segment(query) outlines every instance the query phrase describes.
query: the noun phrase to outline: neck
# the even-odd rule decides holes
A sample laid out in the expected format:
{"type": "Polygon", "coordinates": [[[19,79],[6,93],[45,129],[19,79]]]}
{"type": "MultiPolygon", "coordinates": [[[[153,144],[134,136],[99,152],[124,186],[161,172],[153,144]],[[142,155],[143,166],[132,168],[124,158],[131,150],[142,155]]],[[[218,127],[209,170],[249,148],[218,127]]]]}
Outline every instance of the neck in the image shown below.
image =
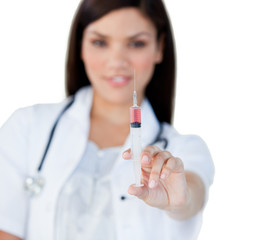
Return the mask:
{"type": "Polygon", "coordinates": [[[129,125],[129,109],[131,105],[130,103],[125,103],[121,104],[117,103],[109,102],[99,97],[94,93],[93,102],[91,112],[91,118],[96,119],[102,119],[113,124],[120,125],[129,125]]]}

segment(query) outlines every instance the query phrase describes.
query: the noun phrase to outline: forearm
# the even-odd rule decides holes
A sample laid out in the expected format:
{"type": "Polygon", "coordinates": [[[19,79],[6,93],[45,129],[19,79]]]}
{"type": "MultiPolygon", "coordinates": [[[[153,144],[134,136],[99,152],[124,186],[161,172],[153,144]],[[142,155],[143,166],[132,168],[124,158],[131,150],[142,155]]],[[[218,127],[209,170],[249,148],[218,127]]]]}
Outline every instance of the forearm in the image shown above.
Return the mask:
{"type": "Polygon", "coordinates": [[[186,172],[185,174],[188,188],[186,201],[179,206],[173,209],[166,211],[167,213],[170,217],[181,221],[189,219],[202,209],[204,203],[205,195],[205,189],[204,184],[200,177],[196,174],[192,172],[186,172]]]}
{"type": "Polygon", "coordinates": [[[0,239],[3,240],[22,240],[22,239],[8,233],[4,232],[0,230],[0,239]]]}

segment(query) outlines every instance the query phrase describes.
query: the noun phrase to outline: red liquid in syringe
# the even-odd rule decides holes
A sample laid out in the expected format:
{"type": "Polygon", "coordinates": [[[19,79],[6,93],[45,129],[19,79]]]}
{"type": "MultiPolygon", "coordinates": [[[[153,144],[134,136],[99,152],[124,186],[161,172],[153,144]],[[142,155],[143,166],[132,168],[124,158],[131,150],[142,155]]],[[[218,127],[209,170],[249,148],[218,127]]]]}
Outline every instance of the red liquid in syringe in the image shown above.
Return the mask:
{"type": "Polygon", "coordinates": [[[132,128],[140,128],[141,126],[141,108],[138,106],[134,106],[130,107],[130,124],[132,128]]]}

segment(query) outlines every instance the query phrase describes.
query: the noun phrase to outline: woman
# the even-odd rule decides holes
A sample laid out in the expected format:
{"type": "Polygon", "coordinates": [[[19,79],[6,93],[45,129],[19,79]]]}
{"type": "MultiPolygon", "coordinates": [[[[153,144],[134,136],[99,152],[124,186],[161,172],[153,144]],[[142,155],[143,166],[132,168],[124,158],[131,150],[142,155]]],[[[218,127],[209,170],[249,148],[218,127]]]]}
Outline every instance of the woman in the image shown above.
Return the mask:
{"type": "Polygon", "coordinates": [[[0,210],[0,237],[10,239],[173,239],[196,239],[201,223],[202,210],[207,198],[208,188],[213,178],[213,165],[206,145],[198,136],[180,136],[170,125],[173,113],[174,83],[174,49],[171,31],[167,15],[161,0],[86,0],[81,2],[73,23],[69,43],[66,84],[68,97],[63,103],[48,105],[38,105],[17,111],[2,128],[0,134],[1,191],[0,210]],[[136,69],[136,89],[139,103],[142,107],[142,142],[144,149],[141,155],[143,187],[135,187],[133,177],[129,133],[129,108],[132,104],[133,83],[133,70],[136,69]],[[26,176],[35,176],[37,169],[41,169],[38,187],[44,182],[44,186],[39,195],[28,197],[23,188],[22,184],[26,176]],[[53,137],[43,163],[39,164],[49,138],[50,131],[54,125],[53,137]],[[167,147],[160,143],[168,143],[167,147]]]}

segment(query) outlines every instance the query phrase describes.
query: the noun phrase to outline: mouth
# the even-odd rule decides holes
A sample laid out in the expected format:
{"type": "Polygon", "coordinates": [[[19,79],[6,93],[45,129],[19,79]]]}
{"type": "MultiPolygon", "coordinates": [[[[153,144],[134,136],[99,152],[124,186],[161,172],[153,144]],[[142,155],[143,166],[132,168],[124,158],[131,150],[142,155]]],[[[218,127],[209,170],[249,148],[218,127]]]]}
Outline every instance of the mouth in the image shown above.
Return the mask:
{"type": "Polygon", "coordinates": [[[116,76],[108,77],[107,80],[110,84],[111,85],[117,87],[121,87],[126,85],[130,82],[131,78],[132,77],[126,76],[114,75],[116,76]]]}

